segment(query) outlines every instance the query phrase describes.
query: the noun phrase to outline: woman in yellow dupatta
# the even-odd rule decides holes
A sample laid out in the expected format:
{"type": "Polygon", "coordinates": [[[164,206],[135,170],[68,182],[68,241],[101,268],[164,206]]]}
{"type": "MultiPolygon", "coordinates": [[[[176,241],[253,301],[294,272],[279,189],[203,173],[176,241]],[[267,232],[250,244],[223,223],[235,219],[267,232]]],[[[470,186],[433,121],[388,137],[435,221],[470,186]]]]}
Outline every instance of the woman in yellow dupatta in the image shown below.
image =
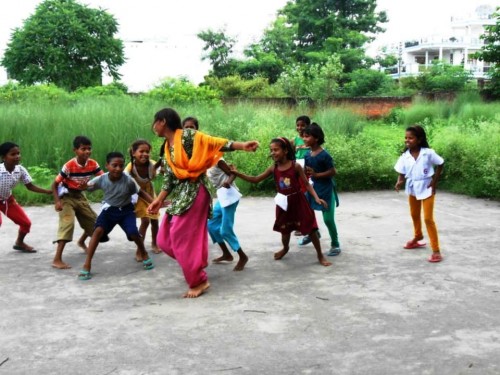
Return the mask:
{"type": "Polygon", "coordinates": [[[181,120],[176,111],[170,108],[164,108],[155,114],[153,124],[153,131],[160,137],[165,137],[165,177],[161,192],[148,208],[149,213],[157,213],[167,197],[172,196],[171,202],[165,210],[168,215],[164,215],[157,236],[157,245],[167,254],[177,260],[183,271],[184,276],[189,286],[189,290],[183,296],[187,298],[195,298],[201,295],[210,285],[204,268],[208,265],[208,241],[207,220],[211,213],[212,198],[207,189],[208,179],[205,172],[217,163],[224,151],[240,150],[252,152],[256,150],[259,145],[257,141],[233,142],[223,138],[213,137],[191,129],[182,129],[181,120]]]}

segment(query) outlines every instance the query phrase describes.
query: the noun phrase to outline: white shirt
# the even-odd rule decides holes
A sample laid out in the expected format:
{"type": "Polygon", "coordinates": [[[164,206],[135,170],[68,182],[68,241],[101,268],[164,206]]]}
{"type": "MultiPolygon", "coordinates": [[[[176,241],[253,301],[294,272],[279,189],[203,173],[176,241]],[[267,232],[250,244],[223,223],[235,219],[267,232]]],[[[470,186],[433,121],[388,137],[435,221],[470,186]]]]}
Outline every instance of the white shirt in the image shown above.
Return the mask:
{"type": "Polygon", "coordinates": [[[405,175],[406,181],[405,190],[406,194],[415,196],[419,200],[426,199],[432,195],[432,189],[428,187],[431,183],[435,165],[441,165],[444,163],[444,159],[433,150],[429,148],[421,148],[419,155],[415,161],[409,150],[408,150],[400,156],[394,168],[399,173],[405,175]]]}
{"type": "Polygon", "coordinates": [[[24,167],[20,165],[16,165],[13,171],[9,172],[5,167],[4,163],[0,163],[0,200],[6,200],[12,195],[12,190],[20,181],[26,185],[32,182],[32,178],[24,167]]]}

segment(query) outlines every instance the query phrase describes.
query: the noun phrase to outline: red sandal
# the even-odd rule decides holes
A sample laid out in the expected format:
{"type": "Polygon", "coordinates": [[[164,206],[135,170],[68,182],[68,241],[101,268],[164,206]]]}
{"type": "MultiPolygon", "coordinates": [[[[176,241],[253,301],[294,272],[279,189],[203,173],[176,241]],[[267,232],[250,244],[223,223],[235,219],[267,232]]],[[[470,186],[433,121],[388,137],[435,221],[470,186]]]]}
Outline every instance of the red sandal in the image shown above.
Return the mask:
{"type": "Polygon", "coordinates": [[[444,259],[443,258],[440,253],[433,253],[428,259],[429,262],[434,263],[440,262],[444,259]]]}
{"type": "Polygon", "coordinates": [[[423,247],[427,246],[426,245],[426,243],[419,242],[415,242],[412,240],[410,241],[408,241],[404,246],[405,249],[413,249],[423,247]]]}

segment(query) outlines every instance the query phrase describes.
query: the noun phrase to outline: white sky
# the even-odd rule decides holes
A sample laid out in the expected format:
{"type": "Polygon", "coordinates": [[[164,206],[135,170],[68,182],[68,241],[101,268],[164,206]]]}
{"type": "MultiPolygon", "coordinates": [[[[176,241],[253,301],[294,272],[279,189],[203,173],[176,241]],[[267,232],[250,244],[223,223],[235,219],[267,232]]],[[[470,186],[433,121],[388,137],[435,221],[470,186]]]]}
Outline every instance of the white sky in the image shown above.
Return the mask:
{"type": "MultiPolygon", "coordinates": [[[[80,0],[80,3],[94,7],[101,7],[115,16],[120,25],[118,37],[126,41],[135,40],[142,40],[149,43],[130,45],[126,50],[127,62],[120,71],[123,75],[122,79],[131,91],[148,90],[163,78],[184,75],[196,83],[200,83],[209,69],[209,62],[201,62],[202,50],[202,42],[195,36],[198,32],[210,28],[214,30],[225,28],[228,35],[235,37],[239,42],[235,49],[240,51],[251,42],[258,41],[264,29],[275,19],[276,11],[286,5],[286,0],[256,0],[252,1],[230,0],[146,0],[134,1],[112,0],[80,0]]],[[[451,16],[459,16],[472,13],[477,6],[484,4],[500,7],[500,0],[378,0],[378,9],[387,11],[389,22],[385,25],[386,33],[377,37],[377,44],[386,44],[435,34],[446,28],[451,16]]],[[[0,5],[0,55],[2,55],[14,27],[22,27],[23,21],[33,13],[40,0],[1,0],[0,5]]],[[[5,73],[0,66],[0,85],[5,83],[6,79],[5,73]]]]}

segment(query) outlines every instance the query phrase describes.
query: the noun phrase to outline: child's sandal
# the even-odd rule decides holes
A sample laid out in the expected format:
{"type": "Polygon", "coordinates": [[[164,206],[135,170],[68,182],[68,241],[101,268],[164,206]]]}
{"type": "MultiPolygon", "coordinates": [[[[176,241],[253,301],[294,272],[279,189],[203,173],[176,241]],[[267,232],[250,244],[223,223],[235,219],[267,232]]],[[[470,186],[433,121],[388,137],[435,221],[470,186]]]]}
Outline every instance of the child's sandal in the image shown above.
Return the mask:
{"type": "Polygon", "coordinates": [[[78,279],[81,280],[89,280],[93,277],[92,276],[90,272],[91,271],[82,270],[79,272],[78,279]]]}
{"type": "Polygon", "coordinates": [[[149,259],[143,260],[143,268],[146,270],[150,270],[154,268],[154,266],[153,262],[151,258],[147,258],[149,259]]]}

